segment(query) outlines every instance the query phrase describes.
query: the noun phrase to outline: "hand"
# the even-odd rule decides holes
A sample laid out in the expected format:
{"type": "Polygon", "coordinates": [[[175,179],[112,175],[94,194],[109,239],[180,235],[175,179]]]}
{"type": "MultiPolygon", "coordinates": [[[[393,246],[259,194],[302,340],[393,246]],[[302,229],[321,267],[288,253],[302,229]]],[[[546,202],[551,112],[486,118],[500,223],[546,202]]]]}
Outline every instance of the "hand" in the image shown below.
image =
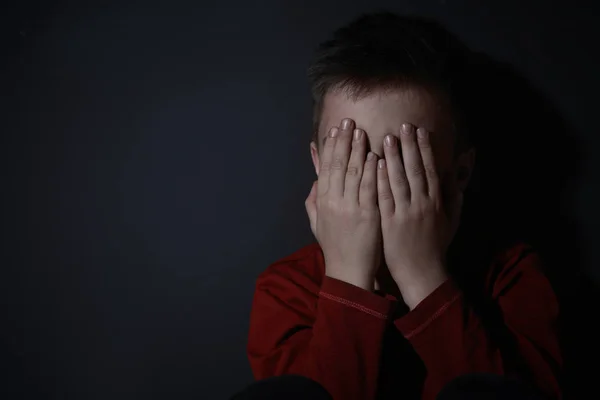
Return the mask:
{"type": "Polygon", "coordinates": [[[353,140],[354,121],[345,118],[341,125],[341,129],[337,127],[332,128],[323,149],[318,179],[314,184],[305,204],[313,232],[323,251],[326,269],[326,275],[349,283],[367,290],[373,290],[375,275],[382,258],[381,227],[380,214],[377,205],[377,175],[376,164],[377,158],[374,153],[370,153],[365,162],[366,142],[366,135],[364,131],[356,130],[361,133],[359,140],[353,140]]]}
{"type": "Polygon", "coordinates": [[[441,187],[435,165],[428,131],[422,128],[415,132],[415,127],[409,124],[403,124],[401,135],[402,160],[397,143],[398,139],[391,135],[392,141],[389,147],[384,139],[384,149],[385,159],[379,160],[378,177],[378,198],[381,217],[384,254],[386,263],[401,292],[405,302],[411,310],[448,278],[445,268],[445,258],[447,250],[457,230],[462,206],[462,192],[454,190],[455,195],[447,215],[442,203],[441,187]]]}

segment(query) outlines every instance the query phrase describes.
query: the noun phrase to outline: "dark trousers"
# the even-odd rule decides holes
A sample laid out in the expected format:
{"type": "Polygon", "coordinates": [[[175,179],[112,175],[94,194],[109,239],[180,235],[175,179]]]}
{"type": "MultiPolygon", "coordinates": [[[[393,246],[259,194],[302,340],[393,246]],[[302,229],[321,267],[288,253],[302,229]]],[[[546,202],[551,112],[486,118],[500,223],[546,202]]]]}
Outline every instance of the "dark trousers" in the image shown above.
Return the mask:
{"type": "MultiPolygon", "coordinates": [[[[492,400],[540,400],[544,398],[535,390],[519,382],[507,379],[500,376],[489,374],[472,374],[457,378],[444,387],[438,395],[437,400],[477,400],[481,399],[492,400]]],[[[307,378],[301,376],[287,375],[267,379],[255,382],[242,391],[233,396],[230,400],[333,400],[328,392],[319,384],[307,378]]]]}

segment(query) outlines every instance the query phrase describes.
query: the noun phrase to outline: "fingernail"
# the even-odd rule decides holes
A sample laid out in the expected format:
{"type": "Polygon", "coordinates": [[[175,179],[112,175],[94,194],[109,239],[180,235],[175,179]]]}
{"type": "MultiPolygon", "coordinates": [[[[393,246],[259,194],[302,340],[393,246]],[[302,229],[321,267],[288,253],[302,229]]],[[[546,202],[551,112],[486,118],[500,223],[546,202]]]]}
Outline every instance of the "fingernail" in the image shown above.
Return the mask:
{"type": "Polygon", "coordinates": [[[425,129],[421,128],[420,128],[418,129],[417,130],[417,136],[420,138],[426,138],[427,136],[427,131],[425,129]]]}
{"type": "Polygon", "coordinates": [[[351,119],[344,119],[342,122],[342,129],[349,129],[351,125],[352,121],[351,119]]]}
{"type": "Polygon", "coordinates": [[[390,147],[394,145],[395,143],[395,137],[392,135],[390,134],[386,136],[384,141],[385,141],[386,146],[390,147]]]}
{"type": "Polygon", "coordinates": [[[373,160],[375,156],[374,153],[370,152],[367,155],[367,161],[369,161],[373,160]]]}
{"type": "Polygon", "coordinates": [[[412,128],[413,128],[411,124],[406,124],[406,123],[402,125],[402,133],[405,134],[410,134],[412,132],[412,128]]]}
{"type": "Polygon", "coordinates": [[[361,139],[362,135],[362,130],[358,129],[355,129],[354,132],[354,139],[355,141],[359,141],[361,139]]]}
{"type": "Polygon", "coordinates": [[[330,136],[331,138],[335,138],[336,137],[338,133],[338,129],[337,127],[333,127],[330,131],[330,136]]]}
{"type": "Polygon", "coordinates": [[[380,159],[378,162],[378,167],[379,169],[383,169],[385,166],[385,159],[380,159]]]}

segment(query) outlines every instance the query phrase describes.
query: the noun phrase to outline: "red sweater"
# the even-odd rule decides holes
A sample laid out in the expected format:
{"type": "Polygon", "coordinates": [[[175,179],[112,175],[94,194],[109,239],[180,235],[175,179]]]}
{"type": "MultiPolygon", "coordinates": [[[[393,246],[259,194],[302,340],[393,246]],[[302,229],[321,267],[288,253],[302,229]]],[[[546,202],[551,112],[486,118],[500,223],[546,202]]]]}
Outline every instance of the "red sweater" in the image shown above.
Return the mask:
{"type": "Polygon", "coordinates": [[[247,349],[252,370],[256,379],[286,374],[304,375],[320,383],[337,400],[388,398],[413,398],[434,399],[439,391],[454,378],[467,373],[484,372],[516,377],[528,381],[553,397],[562,397],[556,376],[562,363],[557,336],[558,305],[552,289],[540,269],[540,258],[525,245],[514,246],[498,255],[488,270],[486,292],[501,311],[504,326],[514,344],[512,353],[498,344],[481,319],[452,279],[445,282],[409,313],[401,299],[367,291],[347,283],[325,276],[323,252],[317,242],[271,265],[257,280],[251,315],[249,339],[247,349]]]}

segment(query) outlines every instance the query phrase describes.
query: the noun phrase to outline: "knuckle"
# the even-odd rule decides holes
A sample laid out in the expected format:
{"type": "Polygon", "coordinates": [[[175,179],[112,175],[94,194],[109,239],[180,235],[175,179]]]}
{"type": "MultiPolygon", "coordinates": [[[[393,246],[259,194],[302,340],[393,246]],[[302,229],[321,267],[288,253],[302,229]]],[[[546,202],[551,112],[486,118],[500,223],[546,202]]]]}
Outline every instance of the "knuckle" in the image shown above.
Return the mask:
{"type": "Polygon", "coordinates": [[[395,182],[394,182],[397,187],[404,188],[408,186],[408,182],[405,176],[400,175],[399,177],[396,177],[395,182]]]}
{"type": "Polygon", "coordinates": [[[316,203],[317,208],[318,210],[322,209],[327,206],[327,202],[329,201],[329,198],[324,194],[318,196],[316,203]]]}
{"type": "Polygon", "coordinates": [[[350,166],[347,168],[347,172],[346,174],[351,177],[355,177],[358,176],[360,171],[358,167],[354,166],[350,166]]]}
{"type": "Polygon", "coordinates": [[[421,221],[425,219],[429,212],[428,207],[426,204],[419,204],[421,205],[411,207],[410,210],[410,218],[418,221],[421,221]]]}
{"type": "Polygon", "coordinates": [[[335,156],[335,157],[330,167],[333,170],[339,170],[343,168],[344,168],[344,163],[345,165],[343,158],[339,156],[335,156]]]}
{"type": "Polygon", "coordinates": [[[391,191],[389,190],[380,190],[379,194],[379,198],[384,201],[392,200],[393,199],[393,195],[391,191]]]}
{"type": "Polygon", "coordinates": [[[431,166],[426,166],[425,168],[425,172],[428,177],[432,178],[436,177],[436,169],[431,166]]]}
{"type": "Polygon", "coordinates": [[[412,175],[418,177],[423,175],[424,174],[424,170],[421,166],[417,165],[418,166],[412,166],[410,170],[412,175]]]}
{"type": "Polygon", "coordinates": [[[323,199],[321,205],[324,210],[333,211],[337,210],[339,207],[337,200],[329,198],[325,198],[327,199],[323,199]]]}

